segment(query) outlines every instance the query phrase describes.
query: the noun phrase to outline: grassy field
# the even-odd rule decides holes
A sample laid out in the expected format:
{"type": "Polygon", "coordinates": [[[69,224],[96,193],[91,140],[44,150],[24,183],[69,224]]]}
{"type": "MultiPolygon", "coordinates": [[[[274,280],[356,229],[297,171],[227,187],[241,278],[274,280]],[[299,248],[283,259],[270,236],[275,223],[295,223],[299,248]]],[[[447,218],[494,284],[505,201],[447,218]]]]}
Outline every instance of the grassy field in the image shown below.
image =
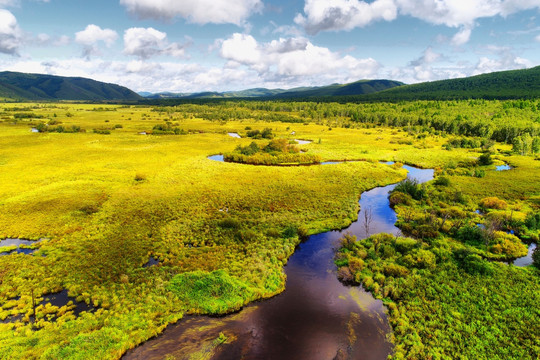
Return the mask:
{"type": "MultiPolygon", "coordinates": [[[[0,257],[0,319],[10,319],[19,314],[20,321],[0,323],[0,359],[118,359],[124,351],[155,335],[187,313],[221,313],[237,309],[249,302],[283,292],[284,280],[283,267],[302,236],[345,226],[356,218],[359,196],[364,190],[404,179],[405,171],[382,165],[378,161],[396,161],[446,171],[475,162],[481,149],[442,149],[453,135],[413,131],[400,127],[331,126],[319,121],[295,123],[260,120],[243,116],[228,119],[205,120],[195,115],[205,107],[194,109],[195,105],[166,108],[84,104],[0,104],[0,238],[42,239],[34,256],[15,254],[0,257]],[[270,127],[276,138],[312,140],[298,148],[323,160],[363,160],[327,166],[273,167],[219,162],[207,159],[210,155],[226,153],[255,141],[264,146],[268,140],[236,139],[226,134],[233,131],[245,137],[248,128],[262,130],[270,127]],[[72,306],[37,306],[33,323],[32,293],[37,303],[47,295],[67,288],[72,298],[95,306],[95,311],[75,316],[72,306]],[[160,266],[144,267],[151,257],[159,260],[160,266]],[[32,126],[44,131],[39,133],[31,132],[32,126]]],[[[537,162],[531,157],[504,157],[511,145],[496,143],[497,156],[516,167],[514,171],[526,184],[513,186],[501,185],[513,207],[513,197],[519,196],[524,214],[539,196],[537,162]]],[[[474,199],[487,195],[468,176],[450,175],[451,181],[474,199]]],[[[506,184],[512,183],[513,175],[496,175],[506,178],[506,184]]]]}

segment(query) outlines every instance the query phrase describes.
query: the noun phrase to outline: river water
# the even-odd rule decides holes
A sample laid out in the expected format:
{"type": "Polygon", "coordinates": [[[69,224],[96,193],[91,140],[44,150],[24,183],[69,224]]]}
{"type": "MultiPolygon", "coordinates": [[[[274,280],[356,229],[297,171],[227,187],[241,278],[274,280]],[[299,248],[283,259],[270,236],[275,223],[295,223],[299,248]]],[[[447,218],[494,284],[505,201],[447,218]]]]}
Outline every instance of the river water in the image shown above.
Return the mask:
{"type": "MultiPolygon", "coordinates": [[[[336,267],[333,262],[334,250],[339,244],[338,240],[346,233],[355,234],[359,239],[380,232],[399,234],[399,229],[394,226],[396,219],[395,212],[389,207],[388,194],[395,185],[364,191],[359,202],[361,208],[358,220],[345,229],[313,235],[296,249],[285,268],[287,276],[286,290],[273,298],[249,305],[238,313],[223,317],[187,316],[176,324],[170,326],[161,334],[127,353],[123,359],[188,359],[191,352],[198,350],[207,355],[203,359],[278,359],[283,360],[374,359],[385,359],[392,351],[392,345],[387,339],[390,329],[383,304],[361,288],[344,285],[337,280],[336,267]],[[218,337],[221,331],[231,340],[214,349],[210,344],[218,337]],[[367,235],[362,213],[368,209],[373,214],[367,235]]],[[[405,166],[410,176],[424,182],[433,179],[433,170],[423,170],[405,166]]]]}

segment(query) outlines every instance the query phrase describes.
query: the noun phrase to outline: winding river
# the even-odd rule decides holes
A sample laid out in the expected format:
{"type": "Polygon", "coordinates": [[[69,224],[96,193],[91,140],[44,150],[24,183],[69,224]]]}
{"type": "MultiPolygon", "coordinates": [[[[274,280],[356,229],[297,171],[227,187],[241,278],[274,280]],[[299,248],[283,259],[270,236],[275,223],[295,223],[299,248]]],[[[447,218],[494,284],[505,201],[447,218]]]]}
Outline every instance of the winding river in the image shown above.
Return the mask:
{"type": "MultiPolygon", "coordinates": [[[[339,231],[331,231],[310,236],[306,242],[301,243],[289,260],[285,268],[287,276],[286,290],[278,296],[246,306],[241,312],[223,317],[187,316],[176,324],[170,326],[159,336],[126,353],[123,359],[163,359],[169,356],[173,359],[187,359],[189,353],[198,350],[205,354],[204,359],[278,359],[282,360],[355,359],[385,359],[392,351],[392,345],[387,339],[390,328],[382,302],[374,298],[360,287],[349,287],[337,281],[336,268],[333,262],[334,250],[340,238],[347,232],[362,238],[375,233],[384,232],[398,234],[400,230],[394,226],[396,219],[395,212],[389,207],[388,194],[395,185],[389,185],[364,192],[361,196],[359,219],[347,228],[339,231]],[[214,349],[210,344],[221,332],[231,340],[214,349]],[[370,234],[366,234],[362,211],[371,210],[370,234]]],[[[409,172],[409,176],[421,182],[433,179],[433,170],[425,170],[404,166],[409,172]]]]}

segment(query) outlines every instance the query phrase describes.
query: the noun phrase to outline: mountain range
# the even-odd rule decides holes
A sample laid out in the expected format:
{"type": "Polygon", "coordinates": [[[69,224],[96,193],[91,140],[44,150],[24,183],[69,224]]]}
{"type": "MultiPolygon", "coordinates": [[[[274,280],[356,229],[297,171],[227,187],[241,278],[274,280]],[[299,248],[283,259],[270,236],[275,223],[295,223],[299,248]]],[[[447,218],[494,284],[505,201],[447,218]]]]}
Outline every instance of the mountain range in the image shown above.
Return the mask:
{"type": "Polygon", "coordinates": [[[80,101],[132,100],[141,100],[142,97],[128,88],[114,84],[105,83],[85,78],[77,77],[66,77],[38,74],[30,74],[5,71],[7,72],[0,72],[0,98],[16,100],[49,101],[67,100],[80,101]]]}
{"type": "Polygon", "coordinates": [[[129,101],[153,103],[183,101],[205,101],[213,99],[254,99],[269,100],[284,99],[314,101],[335,101],[344,102],[383,101],[434,100],[449,100],[474,98],[493,99],[507,99],[540,98],[540,66],[528,69],[496,72],[476,76],[406,85],[400,82],[391,80],[363,80],[347,84],[335,84],[317,87],[303,87],[291,89],[276,89],[256,88],[239,91],[220,92],[176,93],[165,92],[154,94],[146,92],[138,94],[125,87],[84,78],[10,72],[0,72],[0,98],[18,101],[56,101],[60,100],[83,101],[129,101]]]}
{"type": "Polygon", "coordinates": [[[183,93],[176,93],[166,92],[154,94],[148,93],[138,93],[148,99],[217,99],[221,98],[225,99],[238,98],[271,98],[280,99],[329,96],[340,96],[369,94],[399,86],[405,85],[404,83],[390,80],[361,80],[356,82],[345,84],[334,84],[326,86],[314,87],[302,87],[285,90],[286,89],[277,89],[255,88],[239,91],[217,92],[183,93]]]}

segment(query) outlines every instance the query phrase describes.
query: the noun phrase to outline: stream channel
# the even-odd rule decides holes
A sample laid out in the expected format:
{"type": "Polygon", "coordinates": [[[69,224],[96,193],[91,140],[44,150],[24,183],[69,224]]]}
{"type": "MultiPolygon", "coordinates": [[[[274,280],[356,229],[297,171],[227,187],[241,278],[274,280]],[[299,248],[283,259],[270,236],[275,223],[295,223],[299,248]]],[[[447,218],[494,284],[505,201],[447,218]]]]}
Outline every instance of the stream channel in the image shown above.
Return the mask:
{"type": "MultiPolygon", "coordinates": [[[[286,290],[273,298],[251,304],[239,312],[222,317],[186,316],[176,324],[168,326],[162,334],[127,352],[122,359],[187,359],[192,351],[201,350],[208,355],[212,351],[216,351],[212,359],[278,359],[282,360],[384,359],[392,352],[392,344],[386,339],[391,330],[382,301],[375,299],[361,287],[343,285],[336,277],[336,267],[333,262],[334,250],[343,234],[350,233],[361,239],[366,237],[362,211],[369,208],[373,214],[370,226],[370,235],[382,232],[399,234],[399,229],[394,226],[396,215],[389,205],[388,194],[396,184],[370,190],[361,194],[359,220],[342,230],[326,232],[310,236],[308,240],[300,244],[284,268],[287,276],[286,290]],[[230,340],[213,350],[210,344],[219,336],[222,331],[230,340]]],[[[409,172],[408,176],[422,182],[433,179],[433,170],[425,170],[404,166],[409,172]]]]}

